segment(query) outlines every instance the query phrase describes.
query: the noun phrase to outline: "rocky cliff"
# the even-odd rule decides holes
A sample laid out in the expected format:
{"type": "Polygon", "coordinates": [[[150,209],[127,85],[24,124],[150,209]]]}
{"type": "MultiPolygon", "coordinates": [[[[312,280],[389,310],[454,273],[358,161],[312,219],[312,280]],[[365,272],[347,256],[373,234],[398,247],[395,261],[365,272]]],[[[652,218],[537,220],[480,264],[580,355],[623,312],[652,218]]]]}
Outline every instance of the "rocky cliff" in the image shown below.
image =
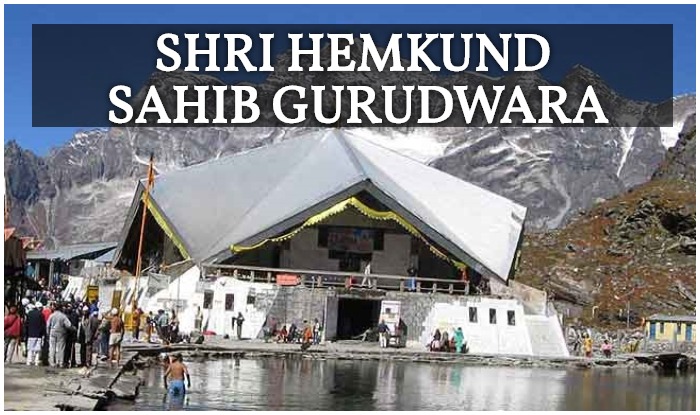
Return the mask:
{"type": "Polygon", "coordinates": [[[516,278],[520,281],[546,290],[564,312],[578,310],[574,315],[591,324],[618,326],[626,324],[626,308],[629,300],[633,325],[643,317],[656,313],[679,314],[694,314],[696,305],[695,291],[696,283],[695,249],[696,237],[695,150],[695,131],[694,122],[686,128],[675,146],[669,150],[665,160],[649,181],[609,200],[599,200],[591,210],[580,214],[561,229],[530,233],[523,244],[522,263],[516,278]]]}

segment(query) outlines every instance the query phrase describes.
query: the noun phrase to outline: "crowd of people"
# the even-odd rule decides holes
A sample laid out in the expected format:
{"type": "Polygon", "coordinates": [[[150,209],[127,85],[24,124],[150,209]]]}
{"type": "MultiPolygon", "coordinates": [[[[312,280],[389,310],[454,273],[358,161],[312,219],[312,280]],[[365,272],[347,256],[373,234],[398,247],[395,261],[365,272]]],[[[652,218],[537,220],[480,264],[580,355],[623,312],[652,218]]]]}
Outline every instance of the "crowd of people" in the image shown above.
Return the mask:
{"type": "MultiPolygon", "coordinates": [[[[5,340],[4,359],[6,363],[13,363],[21,360],[28,365],[43,365],[60,368],[83,367],[90,367],[98,361],[108,361],[110,365],[119,363],[121,359],[121,347],[124,340],[126,326],[122,312],[116,307],[105,313],[100,313],[97,298],[91,302],[74,300],[70,295],[67,300],[62,300],[59,294],[46,291],[37,295],[33,301],[24,298],[19,306],[5,307],[5,340]]],[[[154,332],[163,344],[179,343],[186,340],[180,333],[178,319],[173,311],[168,313],[161,309],[156,314],[149,312],[147,316],[140,307],[131,316],[131,341],[141,341],[145,332],[145,341],[151,343],[154,332]]]]}
{"type": "Polygon", "coordinates": [[[264,331],[266,341],[273,341],[277,343],[297,343],[313,345],[318,345],[321,341],[323,327],[316,317],[312,323],[305,319],[299,328],[294,322],[288,325],[284,324],[279,329],[277,323],[274,319],[265,326],[264,331]]]}
{"type": "Polygon", "coordinates": [[[432,340],[427,346],[430,351],[434,351],[460,353],[468,353],[469,349],[463,332],[460,326],[452,332],[454,336],[450,337],[449,332],[445,330],[441,332],[440,329],[436,329],[432,340]]]}
{"type": "MultiPolygon", "coordinates": [[[[595,350],[592,330],[584,328],[580,326],[570,326],[567,331],[567,345],[572,355],[577,356],[582,356],[590,358],[594,357],[595,350]]],[[[598,348],[603,357],[609,358],[612,357],[614,350],[613,339],[606,334],[598,337],[598,348]]],[[[633,338],[628,343],[628,348],[627,352],[633,352],[637,351],[640,338],[633,338]]]]}
{"type": "Polygon", "coordinates": [[[153,333],[156,333],[161,343],[166,345],[181,342],[186,339],[181,335],[179,327],[179,321],[174,310],[169,313],[162,309],[158,310],[155,316],[151,311],[145,319],[141,318],[143,313],[139,307],[138,312],[138,317],[135,319],[133,339],[137,341],[140,341],[139,333],[143,324],[146,335],[145,342],[151,343],[153,333]]]}
{"type": "Polygon", "coordinates": [[[94,300],[90,303],[75,300],[69,297],[65,302],[56,297],[45,305],[42,301],[47,296],[38,296],[34,301],[24,298],[19,306],[11,306],[7,309],[4,321],[5,329],[5,341],[4,358],[6,363],[12,363],[23,359],[27,365],[45,365],[58,368],[81,367],[90,367],[99,360],[107,361],[111,364],[119,364],[121,357],[121,345],[124,335],[124,322],[118,309],[114,308],[108,313],[99,314],[98,300],[94,300]]]}

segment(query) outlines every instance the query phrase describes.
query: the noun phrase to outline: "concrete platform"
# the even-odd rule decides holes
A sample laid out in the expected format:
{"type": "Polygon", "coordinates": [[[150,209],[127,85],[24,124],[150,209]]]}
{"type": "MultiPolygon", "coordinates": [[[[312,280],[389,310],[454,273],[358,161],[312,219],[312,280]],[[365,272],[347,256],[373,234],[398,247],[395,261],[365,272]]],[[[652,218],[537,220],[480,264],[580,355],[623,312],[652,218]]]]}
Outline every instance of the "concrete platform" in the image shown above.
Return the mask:
{"type": "MultiPolygon", "coordinates": [[[[111,369],[105,364],[101,362],[98,367],[88,370],[84,368],[68,369],[58,369],[39,366],[28,366],[24,364],[6,364],[4,368],[4,410],[34,410],[45,411],[68,410],[97,410],[103,408],[113,399],[135,399],[140,383],[138,378],[123,371],[124,367],[111,369]]],[[[132,353],[125,362],[129,362],[136,354],[132,353]]]]}
{"type": "Polygon", "coordinates": [[[344,341],[315,345],[303,353],[299,344],[287,344],[267,343],[261,340],[238,340],[224,339],[218,336],[208,336],[203,344],[176,344],[168,346],[140,342],[128,343],[124,345],[125,350],[139,353],[144,356],[154,356],[160,353],[179,351],[192,357],[225,357],[229,356],[242,357],[290,357],[314,359],[392,360],[427,362],[436,362],[497,366],[563,367],[618,366],[625,366],[630,360],[628,356],[618,356],[611,358],[557,357],[538,357],[518,355],[471,354],[463,354],[439,352],[431,352],[421,347],[390,348],[382,349],[375,343],[356,341],[344,341]]]}

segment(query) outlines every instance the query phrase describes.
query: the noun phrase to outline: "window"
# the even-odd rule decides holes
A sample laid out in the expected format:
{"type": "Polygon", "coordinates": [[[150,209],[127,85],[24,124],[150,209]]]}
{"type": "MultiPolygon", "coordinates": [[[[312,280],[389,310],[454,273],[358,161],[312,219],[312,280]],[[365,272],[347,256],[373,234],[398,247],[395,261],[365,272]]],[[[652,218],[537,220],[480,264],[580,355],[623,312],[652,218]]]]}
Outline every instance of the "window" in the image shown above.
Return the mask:
{"type": "Polygon", "coordinates": [[[681,325],[683,325],[679,322],[677,323],[676,334],[680,335],[681,333],[681,325]]]}
{"type": "Polygon", "coordinates": [[[247,298],[247,304],[250,305],[254,305],[255,303],[255,296],[253,295],[248,295],[247,298]]]}
{"type": "Polygon", "coordinates": [[[490,324],[495,324],[497,323],[496,314],[496,309],[491,308],[490,310],[489,308],[489,316],[490,324]]]}
{"type": "Polygon", "coordinates": [[[373,250],[378,251],[383,251],[384,245],[384,230],[380,229],[375,229],[373,232],[373,250]]]}
{"type": "Polygon", "coordinates": [[[507,310],[507,317],[508,325],[515,326],[515,313],[513,310],[509,310],[508,312],[507,310]]]}
{"type": "Polygon", "coordinates": [[[318,247],[325,248],[329,247],[328,246],[328,227],[323,226],[318,228],[317,236],[317,243],[318,247]]]}
{"type": "Polygon", "coordinates": [[[202,308],[205,309],[212,309],[214,293],[212,290],[205,290],[204,293],[203,305],[202,308]]]}
{"type": "Polygon", "coordinates": [[[225,311],[233,311],[234,307],[234,294],[226,294],[225,297],[225,311]]]}
{"type": "Polygon", "coordinates": [[[477,323],[478,321],[477,307],[469,307],[469,322],[473,323],[477,323]]]}
{"type": "Polygon", "coordinates": [[[662,322],[657,323],[659,324],[659,331],[662,335],[664,332],[664,328],[665,324],[666,323],[662,322]]]}

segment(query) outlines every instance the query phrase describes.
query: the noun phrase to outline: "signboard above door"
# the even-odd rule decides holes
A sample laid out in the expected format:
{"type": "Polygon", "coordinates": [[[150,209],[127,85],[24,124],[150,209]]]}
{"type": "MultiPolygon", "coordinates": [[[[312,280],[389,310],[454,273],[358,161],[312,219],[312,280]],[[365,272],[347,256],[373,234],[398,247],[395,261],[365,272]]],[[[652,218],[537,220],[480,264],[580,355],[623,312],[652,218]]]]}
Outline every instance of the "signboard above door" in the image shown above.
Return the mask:
{"type": "Polygon", "coordinates": [[[276,277],[276,281],[277,285],[284,286],[294,286],[299,285],[299,276],[294,274],[277,274],[276,277]]]}

